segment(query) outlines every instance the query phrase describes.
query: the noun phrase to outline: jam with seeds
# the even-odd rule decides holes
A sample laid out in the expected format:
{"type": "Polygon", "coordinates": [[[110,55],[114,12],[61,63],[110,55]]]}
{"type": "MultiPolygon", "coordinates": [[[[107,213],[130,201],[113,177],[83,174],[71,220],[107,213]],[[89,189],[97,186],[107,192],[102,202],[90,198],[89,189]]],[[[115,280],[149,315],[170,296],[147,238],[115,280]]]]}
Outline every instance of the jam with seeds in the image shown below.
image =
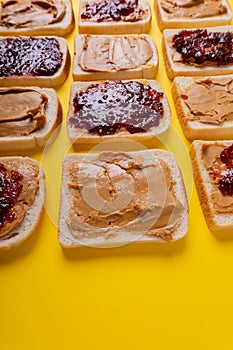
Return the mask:
{"type": "Polygon", "coordinates": [[[91,84],[86,91],[78,92],[73,100],[74,112],[74,116],[69,119],[69,123],[73,126],[80,129],[86,129],[90,133],[95,133],[99,135],[113,135],[122,128],[132,134],[149,130],[150,128],[158,126],[163,115],[163,106],[161,100],[163,96],[163,92],[159,92],[147,85],[132,81],[124,83],[119,80],[114,82],[108,82],[101,84],[91,84]]]}
{"type": "MultiPolygon", "coordinates": [[[[132,0],[128,1],[124,0],[103,0],[96,2],[87,2],[85,10],[81,15],[81,19],[92,19],[93,17],[97,17],[97,22],[108,21],[110,20],[115,21],[126,20],[126,17],[133,14],[141,16],[146,12],[138,7],[138,0],[132,0]]],[[[136,20],[136,17],[132,17],[131,20],[134,21],[136,20]]]]}
{"type": "Polygon", "coordinates": [[[223,33],[219,32],[209,32],[205,29],[198,29],[193,31],[191,30],[183,30],[174,36],[172,40],[174,49],[181,54],[183,62],[186,63],[200,64],[209,63],[219,65],[217,66],[231,64],[233,63],[233,32],[227,32],[223,33]]]}
{"type": "Polygon", "coordinates": [[[46,37],[42,38],[33,37],[25,38],[19,37],[17,38],[7,38],[0,40],[0,77],[19,76],[50,76],[55,74],[62,65],[63,55],[60,50],[59,43],[55,38],[50,38],[46,37]]]}
{"type": "Polygon", "coordinates": [[[13,212],[13,207],[17,200],[21,192],[23,186],[21,182],[23,180],[23,176],[18,172],[13,170],[9,171],[5,167],[1,162],[0,165],[0,229],[7,223],[5,222],[12,223],[15,218],[14,210],[13,212]]]}

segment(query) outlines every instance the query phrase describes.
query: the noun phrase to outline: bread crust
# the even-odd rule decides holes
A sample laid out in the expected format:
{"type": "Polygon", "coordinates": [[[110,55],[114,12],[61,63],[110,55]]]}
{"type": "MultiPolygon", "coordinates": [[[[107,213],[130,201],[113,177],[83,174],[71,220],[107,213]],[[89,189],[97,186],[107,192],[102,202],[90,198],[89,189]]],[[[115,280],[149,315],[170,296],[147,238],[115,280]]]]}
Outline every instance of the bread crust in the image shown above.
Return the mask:
{"type": "MultiPolygon", "coordinates": [[[[149,236],[145,234],[135,233],[133,238],[123,227],[120,237],[106,239],[102,237],[86,238],[75,238],[71,233],[66,221],[72,201],[72,197],[68,185],[70,181],[69,166],[75,161],[82,163],[83,159],[88,160],[94,160],[98,155],[88,153],[90,154],[69,154],[63,158],[62,178],[61,195],[58,228],[58,238],[59,242],[63,248],[70,250],[82,247],[109,247],[118,245],[122,245],[130,243],[162,243],[166,242],[162,238],[149,236]]],[[[147,150],[132,152],[123,152],[141,160],[146,160],[149,155],[155,157],[155,159],[161,159],[167,163],[172,173],[172,178],[174,181],[174,191],[184,208],[181,220],[173,235],[173,241],[179,240],[186,235],[188,228],[188,204],[186,191],[185,189],[181,172],[172,154],[168,151],[158,150],[147,150]]]]}
{"type": "MultiPolygon", "coordinates": [[[[174,62],[172,57],[176,50],[172,46],[172,37],[180,31],[169,29],[163,30],[162,46],[167,74],[170,80],[172,80],[177,76],[211,76],[233,74],[233,64],[218,66],[211,65],[209,66],[195,66],[183,63],[184,62],[174,62]]],[[[208,28],[208,32],[222,32],[233,31],[233,26],[222,26],[220,27],[216,27],[208,28]]],[[[195,30],[198,28],[191,28],[191,30],[195,30]]]]}
{"type": "MultiPolygon", "coordinates": [[[[55,90],[50,88],[28,87],[23,87],[26,89],[32,89],[37,91],[47,96],[48,100],[45,110],[45,116],[46,118],[43,127],[28,135],[22,136],[10,136],[0,137],[0,152],[11,155],[15,154],[17,152],[34,152],[41,149],[46,145],[50,138],[60,125],[62,121],[62,109],[61,104],[58,98],[55,90]]],[[[13,87],[13,89],[21,89],[23,88],[17,87],[13,87]]]]}
{"type": "MultiPolygon", "coordinates": [[[[119,71],[103,72],[89,72],[85,71],[80,67],[78,62],[85,40],[85,35],[77,35],[75,38],[74,47],[73,70],[73,80],[76,81],[82,80],[81,81],[103,80],[136,79],[152,79],[156,76],[158,69],[159,60],[157,48],[154,42],[150,36],[145,34],[141,34],[140,37],[145,37],[149,43],[153,51],[153,55],[151,59],[144,65],[138,68],[119,71]]],[[[139,36],[134,34],[131,34],[126,37],[132,36],[131,37],[139,36]]]]}
{"type": "MultiPolygon", "coordinates": [[[[133,80],[150,86],[159,92],[163,92],[164,95],[160,101],[162,102],[164,110],[164,115],[161,120],[159,125],[146,132],[130,134],[129,132],[123,130],[113,135],[106,135],[100,136],[96,134],[91,134],[85,129],[78,129],[73,127],[69,124],[69,120],[74,114],[73,109],[73,99],[78,91],[85,91],[89,85],[99,83],[97,84],[105,83],[106,80],[95,82],[74,82],[71,87],[69,107],[67,122],[68,135],[71,140],[73,144],[97,144],[105,141],[117,139],[122,139],[126,138],[130,140],[139,142],[143,142],[152,138],[160,135],[168,129],[170,121],[171,116],[170,107],[168,101],[164,92],[163,91],[161,85],[157,81],[153,80],[137,79],[139,80],[133,80]]],[[[121,82],[126,82],[129,80],[124,80],[121,82]]]]}
{"type": "MultiPolygon", "coordinates": [[[[0,77],[0,87],[19,86],[31,86],[46,87],[55,88],[63,84],[67,78],[69,72],[70,66],[70,56],[67,44],[65,39],[60,37],[54,36],[47,36],[48,38],[52,38],[56,39],[59,43],[61,52],[62,52],[63,56],[62,64],[58,71],[52,76],[18,76],[0,77]]],[[[6,38],[6,37],[1,36],[0,41],[6,38]]],[[[25,35],[21,38],[27,38],[25,35]]],[[[13,36],[7,38],[14,38],[13,36]]],[[[39,36],[38,38],[42,37],[43,36],[39,36]]]]}
{"type": "Polygon", "coordinates": [[[161,0],[154,0],[154,6],[157,17],[158,26],[162,32],[165,29],[193,28],[194,26],[199,28],[203,28],[207,27],[216,26],[228,25],[231,21],[232,17],[232,12],[227,0],[222,0],[223,4],[227,8],[227,13],[221,15],[210,17],[198,18],[192,17],[194,18],[181,18],[183,17],[175,18],[169,18],[168,14],[163,9],[161,5],[161,0]]]}
{"type": "Polygon", "coordinates": [[[63,0],[66,6],[66,12],[64,16],[60,22],[54,23],[49,25],[41,26],[30,28],[8,28],[4,26],[0,26],[0,35],[4,35],[11,36],[11,35],[18,36],[30,35],[34,36],[35,35],[39,36],[46,35],[63,36],[69,33],[73,30],[75,24],[72,4],[71,0],[63,0]]]}
{"type": "Polygon", "coordinates": [[[37,167],[39,170],[39,188],[34,199],[34,203],[30,206],[28,208],[25,216],[21,223],[10,232],[11,235],[16,234],[10,238],[0,239],[0,253],[7,252],[22,245],[25,241],[29,239],[35,231],[41,219],[44,210],[45,192],[45,176],[42,168],[39,163],[31,158],[25,157],[0,157],[0,162],[4,160],[11,160],[22,161],[30,163],[37,167]]]}
{"type": "Polygon", "coordinates": [[[85,0],[81,0],[80,3],[78,21],[78,28],[80,34],[111,34],[115,35],[124,34],[137,34],[146,33],[150,31],[151,25],[151,11],[149,3],[145,0],[139,0],[139,6],[148,11],[147,15],[144,19],[134,22],[117,21],[117,22],[112,21],[106,22],[99,22],[87,20],[83,20],[81,17],[81,12],[83,7],[87,1],[85,0]]]}
{"type": "Polygon", "coordinates": [[[194,180],[199,200],[207,225],[211,231],[232,230],[233,228],[233,214],[227,213],[216,213],[214,209],[213,204],[210,197],[212,192],[213,186],[211,183],[209,174],[204,164],[204,162],[201,156],[202,146],[203,144],[207,145],[216,144],[223,144],[227,147],[232,145],[233,141],[226,140],[213,142],[214,141],[204,141],[196,140],[191,144],[190,151],[190,155],[192,163],[194,180]]]}
{"type": "MultiPolygon", "coordinates": [[[[220,124],[206,124],[196,121],[188,120],[189,110],[183,99],[181,95],[196,79],[201,79],[205,77],[177,77],[173,80],[171,89],[175,106],[176,108],[178,118],[185,136],[188,140],[192,141],[196,139],[201,140],[220,140],[233,139],[233,121],[225,121],[220,124]]],[[[224,78],[224,76],[216,76],[215,79],[219,79],[224,78]]],[[[233,75],[228,75],[228,77],[233,79],[233,75]]],[[[205,78],[214,78],[213,76],[207,77],[205,78]]],[[[232,107],[232,113],[233,111],[233,105],[232,107]]]]}

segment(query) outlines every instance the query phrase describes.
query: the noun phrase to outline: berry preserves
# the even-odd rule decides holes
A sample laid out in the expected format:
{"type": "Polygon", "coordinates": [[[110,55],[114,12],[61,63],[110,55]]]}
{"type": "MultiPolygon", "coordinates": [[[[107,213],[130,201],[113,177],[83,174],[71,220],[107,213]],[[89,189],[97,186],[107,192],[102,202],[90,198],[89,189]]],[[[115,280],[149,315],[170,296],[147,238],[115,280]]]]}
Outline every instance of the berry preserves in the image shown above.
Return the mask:
{"type": "Polygon", "coordinates": [[[7,170],[4,165],[0,162],[0,230],[7,222],[12,223],[15,218],[15,214],[13,208],[20,194],[23,187],[22,183],[23,177],[19,172],[12,170],[7,170]]]}
{"type": "Polygon", "coordinates": [[[196,30],[182,30],[172,38],[173,47],[181,54],[184,63],[198,64],[202,64],[209,63],[219,65],[217,66],[231,64],[233,63],[233,32],[208,32],[207,29],[198,29],[196,30]]]}
{"type": "Polygon", "coordinates": [[[63,55],[60,49],[58,41],[54,38],[42,37],[44,38],[30,37],[19,37],[17,38],[5,38],[0,41],[0,77],[19,76],[51,76],[55,74],[62,65],[63,55]]]}
{"type": "Polygon", "coordinates": [[[86,91],[82,91],[78,92],[73,100],[74,112],[74,116],[69,119],[69,123],[75,127],[81,129],[86,129],[90,133],[96,133],[99,135],[113,135],[122,128],[126,130],[131,134],[146,131],[153,127],[158,126],[163,115],[163,105],[161,101],[163,93],[159,92],[147,85],[142,84],[138,82],[132,81],[124,83],[120,81],[108,82],[101,84],[91,84],[86,91]]]}
{"type": "Polygon", "coordinates": [[[130,21],[135,21],[137,16],[142,16],[145,11],[138,7],[138,0],[132,0],[128,1],[124,0],[103,0],[98,2],[92,1],[94,2],[87,2],[85,10],[81,15],[81,19],[93,19],[95,16],[97,22],[107,21],[111,20],[114,21],[127,20],[127,17],[133,14],[136,15],[128,19],[130,21]]]}

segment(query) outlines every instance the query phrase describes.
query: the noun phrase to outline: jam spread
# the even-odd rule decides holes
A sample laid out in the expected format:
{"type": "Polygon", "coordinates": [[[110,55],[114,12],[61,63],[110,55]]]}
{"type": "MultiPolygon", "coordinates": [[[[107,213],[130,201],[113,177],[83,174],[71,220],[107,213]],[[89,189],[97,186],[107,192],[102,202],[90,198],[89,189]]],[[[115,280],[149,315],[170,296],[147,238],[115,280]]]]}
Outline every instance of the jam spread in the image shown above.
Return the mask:
{"type": "Polygon", "coordinates": [[[222,65],[233,64],[233,32],[209,32],[205,29],[198,29],[196,30],[183,30],[172,37],[173,46],[176,50],[181,56],[181,60],[185,63],[200,65],[207,63],[210,64],[222,65]]]}
{"type": "Polygon", "coordinates": [[[144,15],[145,11],[138,6],[138,0],[132,0],[128,1],[124,0],[103,0],[98,2],[87,2],[85,7],[85,11],[81,13],[81,18],[87,20],[94,19],[98,22],[107,21],[136,21],[140,17],[144,15]]]}
{"type": "Polygon", "coordinates": [[[18,198],[22,190],[23,186],[21,182],[23,180],[23,176],[18,171],[12,170],[7,170],[5,166],[0,162],[0,229],[7,223],[5,222],[12,223],[15,218],[15,214],[13,210],[14,205],[18,198]]]}
{"type": "Polygon", "coordinates": [[[55,74],[61,66],[63,57],[61,50],[60,52],[59,42],[54,38],[42,37],[44,38],[30,37],[20,37],[16,38],[5,38],[0,41],[0,77],[19,76],[51,76],[55,74]]]}
{"type": "Polygon", "coordinates": [[[157,91],[149,86],[133,81],[127,82],[117,81],[115,82],[108,82],[101,84],[91,84],[86,91],[81,91],[77,93],[73,101],[74,111],[74,116],[70,118],[69,122],[76,128],[85,129],[90,133],[96,133],[99,135],[113,135],[122,128],[132,134],[149,130],[150,128],[158,126],[163,115],[163,106],[161,100],[163,93],[157,91]]]}

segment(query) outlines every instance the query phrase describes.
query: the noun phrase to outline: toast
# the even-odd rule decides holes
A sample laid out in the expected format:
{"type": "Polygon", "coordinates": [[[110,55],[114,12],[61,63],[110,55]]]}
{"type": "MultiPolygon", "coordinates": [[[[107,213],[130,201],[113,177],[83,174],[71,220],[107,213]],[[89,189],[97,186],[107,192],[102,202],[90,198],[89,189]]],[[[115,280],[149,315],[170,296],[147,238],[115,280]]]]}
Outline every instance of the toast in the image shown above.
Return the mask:
{"type": "Polygon", "coordinates": [[[158,67],[158,53],[155,44],[151,38],[145,34],[139,35],[115,35],[98,36],[90,35],[77,35],[75,38],[75,42],[73,66],[73,77],[74,81],[81,80],[81,81],[104,80],[131,79],[136,79],[140,78],[149,79],[153,79],[157,73],[158,67]]]}
{"type": "Polygon", "coordinates": [[[175,241],[184,237],[188,228],[188,206],[186,193],[181,173],[172,154],[167,151],[159,150],[144,150],[135,152],[103,152],[99,154],[68,154],[63,161],[61,195],[58,227],[59,231],[58,241],[63,248],[72,249],[82,246],[101,247],[112,247],[131,243],[159,243],[175,241]]]}
{"type": "Polygon", "coordinates": [[[134,81],[124,81],[110,82],[106,81],[90,82],[76,82],[72,84],[67,122],[68,135],[73,144],[97,144],[101,142],[116,138],[125,138],[136,141],[141,142],[164,133],[168,129],[171,116],[169,104],[160,84],[154,80],[145,80],[141,79],[134,81]],[[155,93],[152,104],[141,105],[135,95],[129,99],[128,97],[128,90],[134,89],[136,93],[140,89],[139,95],[142,100],[141,92],[146,93],[148,87],[155,89],[155,93]],[[88,115],[91,124],[87,127],[87,116],[85,116],[85,104],[79,99],[87,92],[88,115]],[[100,104],[94,102],[91,107],[89,98],[95,101],[96,97],[101,100],[101,93],[103,97],[107,88],[108,99],[102,99],[100,104]],[[149,118],[153,118],[154,125],[150,127],[146,123],[146,118],[149,122],[149,118]],[[79,112],[75,111],[77,102],[84,107],[79,112]],[[82,125],[81,118],[83,113],[85,128],[82,125]],[[74,99],[78,93],[81,93],[80,97],[74,101],[74,99]],[[120,123],[126,123],[119,129],[117,125],[120,123]],[[97,89],[98,85],[98,92],[94,92],[94,97],[90,94],[97,89]],[[141,123],[145,131],[139,130],[141,123]],[[92,132],[90,130],[94,127],[96,131],[92,132]],[[156,107],[153,111],[153,107],[156,103],[156,107]],[[111,118],[115,116],[115,121],[111,118]],[[132,123],[135,119],[135,125],[132,123]],[[162,108],[162,115],[161,113],[160,108],[162,108]],[[106,130],[103,133],[102,129],[106,130]]]}
{"type": "MultiPolygon", "coordinates": [[[[163,36],[162,43],[163,47],[164,59],[168,77],[172,81],[175,76],[206,76],[224,75],[233,74],[233,63],[226,63],[218,65],[217,63],[211,62],[206,62],[202,64],[198,64],[194,61],[195,62],[184,62],[181,57],[181,54],[177,52],[173,45],[172,41],[175,35],[176,35],[182,32],[180,31],[169,29],[163,30],[163,36]]],[[[229,33],[229,36],[233,37],[233,26],[224,26],[220,27],[213,27],[206,29],[201,30],[194,28],[190,31],[196,31],[200,32],[199,37],[202,35],[203,30],[207,30],[207,34],[212,33],[229,33]]],[[[219,43],[217,52],[214,51],[216,47],[212,48],[212,49],[203,45],[205,54],[210,57],[212,54],[218,56],[218,52],[223,53],[221,59],[225,60],[224,59],[226,46],[219,43]]],[[[192,43],[191,39],[187,37],[186,41],[187,40],[190,48],[192,48],[192,43]]],[[[228,40],[229,45],[231,45],[232,40],[228,40]]],[[[198,53],[195,58],[197,61],[199,53],[198,53]]],[[[187,55],[191,52],[186,50],[187,55]]],[[[188,33],[192,32],[182,29],[188,33]]],[[[196,47],[193,51],[198,49],[196,47]]]]}
{"type": "Polygon", "coordinates": [[[64,83],[68,75],[70,64],[70,56],[65,38],[53,36],[41,36],[25,37],[27,36],[15,37],[0,37],[0,87],[19,86],[58,87],[64,83]]]}
{"type": "Polygon", "coordinates": [[[74,18],[71,0],[56,0],[44,1],[44,0],[36,2],[32,0],[28,1],[22,0],[18,0],[17,3],[7,0],[3,0],[0,4],[0,35],[21,35],[19,36],[28,35],[49,35],[62,36],[70,33],[74,26],[74,18]],[[60,6],[56,7],[56,2],[60,6]]]}
{"type": "MultiPolygon", "coordinates": [[[[117,34],[115,35],[124,34],[138,34],[145,33],[149,32],[151,25],[151,11],[149,3],[145,0],[139,0],[137,5],[132,1],[130,2],[126,0],[118,3],[118,5],[113,1],[109,4],[109,0],[91,1],[81,0],[80,3],[78,22],[79,34],[117,34]],[[87,14],[86,4],[90,3],[90,7],[94,9],[93,4],[105,4],[106,8],[106,13],[104,18],[100,22],[98,19],[99,15],[96,5],[94,12],[98,14],[91,16],[90,8],[87,14]],[[122,7],[127,4],[131,3],[131,11],[130,15],[125,16],[124,13],[126,10],[124,6],[123,10],[123,16],[121,15],[122,7]],[[117,20],[113,20],[112,14],[116,15],[116,12],[119,17],[117,20]],[[121,5],[121,9],[117,8],[121,5]],[[88,16],[83,15],[86,13],[88,16]]],[[[103,8],[101,5],[101,12],[103,12],[103,8]]]]}
{"type": "Polygon", "coordinates": [[[211,231],[228,230],[233,230],[233,195],[223,194],[220,190],[220,185],[222,191],[230,188],[232,181],[232,176],[229,177],[225,175],[230,173],[230,167],[226,171],[227,166],[220,160],[220,153],[227,147],[232,147],[233,141],[198,141],[193,142],[190,148],[190,152],[193,168],[194,179],[200,203],[207,225],[211,231]]]}
{"type": "Polygon", "coordinates": [[[45,193],[44,172],[38,163],[33,159],[25,157],[0,157],[0,168],[2,184],[1,190],[1,194],[0,239],[0,252],[7,251],[13,248],[19,247],[23,243],[33,234],[42,216],[44,207],[45,193]],[[14,192],[14,197],[13,206],[9,204],[9,188],[11,193],[14,192]],[[7,177],[4,172],[3,165],[7,171],[7,177]],[[16,182],[11,180],[16,178],[16,182]],[[7,192],[7,196],[3,194],[7,192]]]}
{"type": "Polygon", "coordinates": [[[62,119],[62,107],[54,89],[33,87],[14,87],[12,88],[0,88],[0,98],[1,102],[0,107],[0,152],[8,153],[12,153],[24,151],[35,151],[45,146],[54,132],[61,123],[62,119]],[[2,96],[4,100],[3,104],[2,96]],[[16,105],[18,109],[14,107],[16,105]]]}
{"type": "Polygon", "coordinates": [[[232,18],[232,12],[227,0],[222,0],[214,1],[210,0],[198,1],[192,1],[185,3],[175,1],[173,2],[169,0],[155,0],[154,3],[155,10],[156,12],[158,25],[161,31],[165,29],[173,29],[191,28],[195,27],[202,28],[214,26],[220,26],[229,24],[232,18]]]}
{"type": "Polygon", "coordinates": [[[182,127],[184,134],[188,140],[216,140],[233,139],[233,95],[231,87],[233,83],[233,75],[226,75],[228,76],[196,77],[176,77],[173,81],[171,90],[179,121],[182,127]]]}

